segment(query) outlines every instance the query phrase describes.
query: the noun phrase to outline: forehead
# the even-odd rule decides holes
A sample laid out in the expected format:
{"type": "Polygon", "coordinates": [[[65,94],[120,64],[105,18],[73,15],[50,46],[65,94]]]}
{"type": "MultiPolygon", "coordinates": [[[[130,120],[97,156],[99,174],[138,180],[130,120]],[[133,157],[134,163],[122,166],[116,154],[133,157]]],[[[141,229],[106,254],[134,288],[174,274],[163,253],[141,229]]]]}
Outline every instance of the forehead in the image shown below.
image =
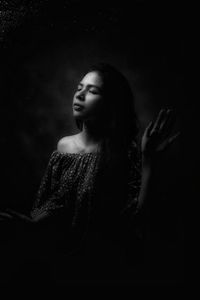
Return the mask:
{"type": "Polygon", "coordinates": [[[91,84],[92,85],[99,86],[97,87],[102,87],[103,85],[103,80],[101,76],[98,72],[93,71],[88,73],[82,78],[81,83],[87,85],[91,84]]]}

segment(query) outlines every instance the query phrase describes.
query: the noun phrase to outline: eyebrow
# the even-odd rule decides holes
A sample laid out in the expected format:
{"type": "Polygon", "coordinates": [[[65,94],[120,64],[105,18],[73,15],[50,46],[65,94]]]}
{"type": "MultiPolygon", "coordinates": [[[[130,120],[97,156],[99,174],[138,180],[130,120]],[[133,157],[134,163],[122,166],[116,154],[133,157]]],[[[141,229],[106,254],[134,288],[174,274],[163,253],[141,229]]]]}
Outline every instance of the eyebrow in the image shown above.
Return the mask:
{"type": "MultiPolygon", "coordinates": [[[[97,86],[92,84],[88,84],[87,86],[89,87],[93,87],[98,89],[101,90],[101,88],[97,86]]],[[[78,85],[79,87],[79,85],[83,86],[83,83],[80,82],[78,85]]]]}

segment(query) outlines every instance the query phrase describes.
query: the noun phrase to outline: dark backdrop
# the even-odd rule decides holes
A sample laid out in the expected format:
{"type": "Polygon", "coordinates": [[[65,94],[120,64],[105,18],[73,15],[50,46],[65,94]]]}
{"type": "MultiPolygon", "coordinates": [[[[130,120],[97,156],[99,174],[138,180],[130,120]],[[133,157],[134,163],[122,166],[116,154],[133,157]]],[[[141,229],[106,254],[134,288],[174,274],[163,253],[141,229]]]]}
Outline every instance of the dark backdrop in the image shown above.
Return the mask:
{"type": "MultiPolygon", "coordinates": [[[[57,141],[65,135],[78,132],[72,117],[71,104],[74,90],[85,69],[92,63],[99,61],[109,62],[121,70],[129,79],[135,98],[135,107],[140,123],[140,134],[162,106],[174,108],[177,114],[177,121],[172,132],[180,128],[181,108],[184,104],[183,81],[184,57],[184,23],[181,6],[161,1],[163,4],[154,4],[149,1],[86,1],[59,1],[55,2],[45,1],[22,1],[1,1],[0,63],[1,89],[1,132],[0,136],[1,148],[1,209],[8,207],[27,213],[31,207],[50,154],[56,147],[57,141]]],[[[152,199],[151,218],[147,221],[148,232],[146,241],[147,277],[150,283],[181,283],[183,278],[183,234],[181,184],[183,175],[180,169],[180,144],[178,139],[163,156],[159,165],[156,183],[155,198],[160,200],[152,199]]]]}

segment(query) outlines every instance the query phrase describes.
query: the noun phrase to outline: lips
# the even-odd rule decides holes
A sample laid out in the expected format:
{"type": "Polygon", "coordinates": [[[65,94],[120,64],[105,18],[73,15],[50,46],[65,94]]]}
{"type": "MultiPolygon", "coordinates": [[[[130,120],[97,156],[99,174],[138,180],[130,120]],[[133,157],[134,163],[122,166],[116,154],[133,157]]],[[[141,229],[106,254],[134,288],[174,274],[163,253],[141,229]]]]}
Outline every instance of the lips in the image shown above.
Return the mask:
{"type": "Polygon", "coordinates": [[[73,106],[76,108],[83,108],[84,106],[80,104],[76,103],[75,102],[73,106]]]}
{"type": "Polygon", "coordinates": [[[80,111],[85,107],[81,105],[75,103],[73,106],[73,109],[77,111],[80,111]]]}

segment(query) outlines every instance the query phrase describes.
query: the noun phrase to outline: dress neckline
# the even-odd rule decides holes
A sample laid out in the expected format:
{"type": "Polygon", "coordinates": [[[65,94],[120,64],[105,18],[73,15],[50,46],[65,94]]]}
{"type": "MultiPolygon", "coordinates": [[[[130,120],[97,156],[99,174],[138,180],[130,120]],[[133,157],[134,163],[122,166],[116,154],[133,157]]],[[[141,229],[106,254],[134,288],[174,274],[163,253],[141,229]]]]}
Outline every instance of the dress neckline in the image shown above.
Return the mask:
{"type": "Polygon", "coordinates": [[[61,152],[60,152],[56,149],[54,152],[58,153],[59,155],[66,156],[85,156],[89,155],[87,156],[92,155],[96,155],[100,153],[99,151],[97,152],[98,151],[94,152],[89,152],[75,153],[71,153],[65,152],[67,153],[61,152]]]}

